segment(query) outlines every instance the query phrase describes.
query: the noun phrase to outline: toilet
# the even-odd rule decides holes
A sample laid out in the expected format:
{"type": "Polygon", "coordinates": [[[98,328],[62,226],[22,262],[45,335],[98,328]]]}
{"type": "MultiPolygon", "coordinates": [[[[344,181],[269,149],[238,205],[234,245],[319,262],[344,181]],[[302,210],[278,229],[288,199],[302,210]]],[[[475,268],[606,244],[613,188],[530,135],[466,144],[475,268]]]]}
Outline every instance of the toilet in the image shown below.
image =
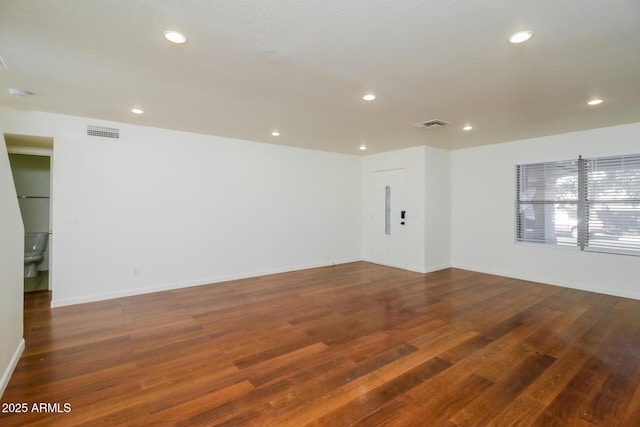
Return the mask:
{"type": "Polygon", "coordinates": [[[43,260],[44,256],[43,254],[46,248],[48,239],[48,234],[44,232],[30,232],[25,233],[24,278],[33,278],[38,276],[37,265],[43,260]]]}

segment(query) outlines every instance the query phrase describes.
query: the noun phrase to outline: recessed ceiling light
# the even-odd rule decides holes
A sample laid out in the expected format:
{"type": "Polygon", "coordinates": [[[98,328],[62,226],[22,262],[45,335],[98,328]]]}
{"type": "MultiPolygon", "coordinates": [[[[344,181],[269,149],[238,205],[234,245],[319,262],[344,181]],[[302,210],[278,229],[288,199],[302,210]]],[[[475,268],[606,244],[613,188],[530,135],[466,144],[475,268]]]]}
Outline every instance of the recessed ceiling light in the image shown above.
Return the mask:
{"type": "Polygon", "coordinates": [[[463,127],[464,132],[465,131],[469,131],[473,129],[474,128],[470,125],[467,125],[463,127]]]}
{"type": "Polygon", "coordinates": [[[601,104],[604,101],[601,99],[594,99],[587,102],[588,105],[593,106],[601,104]]]}
{"type": "Polygon", "coordinates": [[[372,94],[367,94],[363,96],[362,99],[367,101],[371,101],[376,99],[376,96],[372,94]]]}
{"type": "Polygon", "coordinates": [[[272,134],[272,136],[280,136],[280,133],[277,131],[273,131],[272,134]]]}
{"type": "Polygon", "coordinates": [[[18,97],[26,97],[26,96],[31,94],[32,93],[28,91],[23,89],[15,88],[10,88],[9,87],[8,92],[11,96],[18,97]]]}
{"type": "Polygon", "coordinates": [[[509,39],[509,43],[516,44],[524,42],[528,40],[533,36],[533,32],[529,31],[520,31],[511,35],[509,39]]]}
{"type": "Polygon", "coordinates": [[[179,44],[185,43],[187,41],[185,36],[181,33],[176,31],[166,31],[164,32],[164,36],[168,41],[179,44]]]}
{"type": "Polygon", "coordinates": [[[359,148],[362,151],[366,150],[367,148],[365,144],[361,144],[359,148]]]}
{"type": "Polygon", "coordinates": [[[130,111],[135,114],[139,114],[138,115],[145,113],[144,112],[142,109],[138,108],[132,108],[130,111]]]}

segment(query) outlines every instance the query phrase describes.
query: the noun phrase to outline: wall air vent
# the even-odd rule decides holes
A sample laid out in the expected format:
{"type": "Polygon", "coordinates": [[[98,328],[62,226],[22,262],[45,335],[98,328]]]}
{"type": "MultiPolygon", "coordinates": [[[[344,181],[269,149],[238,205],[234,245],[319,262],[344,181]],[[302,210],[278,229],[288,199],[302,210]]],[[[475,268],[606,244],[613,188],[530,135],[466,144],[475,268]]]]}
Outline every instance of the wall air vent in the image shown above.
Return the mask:
{"type": "Polygon", "coordinates": [[[112,128],[96,126],[89,125],[87,128],[87,135],[90,136],[105,138],[118,139],[120,138],[120,130],[116,128],[112,128]]]}
{"type": "Polygon", "coordinates": [[[430,129],[442,127],[447,125],[450,123],[437,119],[434,119],[415,124],[416,127],[419,127],[430,128],[430,129]]]}

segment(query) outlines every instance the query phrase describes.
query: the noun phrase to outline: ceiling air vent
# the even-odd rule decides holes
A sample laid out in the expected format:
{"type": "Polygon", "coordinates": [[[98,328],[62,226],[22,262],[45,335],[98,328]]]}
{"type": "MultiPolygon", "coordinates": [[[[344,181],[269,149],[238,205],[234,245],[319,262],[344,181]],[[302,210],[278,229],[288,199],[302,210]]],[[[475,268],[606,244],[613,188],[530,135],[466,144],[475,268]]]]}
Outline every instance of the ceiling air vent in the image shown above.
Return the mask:
{"type": "Polygon", "coordinates": [[[112,128],[96,126],[89,125],[87,128],[87,135],[90,136],[105,138],[118,139],[120,138],[120,130],[116,128],[112,128]]]}
{"type": "Polygon", "coordinates": [[[427,121],[415,124],[416,127],[419,127],[430,128],[430,129],[442,127],[448,125],[448,122],[443,121],[438,119],[433,119],[427,121]]]}

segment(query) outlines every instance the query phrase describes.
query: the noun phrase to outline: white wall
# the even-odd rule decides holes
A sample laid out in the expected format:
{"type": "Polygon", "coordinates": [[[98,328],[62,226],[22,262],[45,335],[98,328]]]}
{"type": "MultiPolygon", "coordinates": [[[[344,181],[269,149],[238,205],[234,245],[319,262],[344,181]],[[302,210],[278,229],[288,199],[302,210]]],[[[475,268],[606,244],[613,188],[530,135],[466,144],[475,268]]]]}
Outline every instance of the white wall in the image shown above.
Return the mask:
{"type": "Polygon", "coordinates": [[[450,263],[450,153],[444,150],[422,146],[366,156],[363,161],[362,173],[363,189],[363,244],[365,260],[371,260],[372,235],[369,231],[369,223],[372,216],[371,207],[371,174],[376,171],[399,169],[405,169],[407,178],[407,220],[406,231],[408,254],[408,269],[419,272],[426,272],[448,267],[450,263]]]}
{"type": "Polygon", "coordinates": [[[0,123],[8,133],[53,137],[55,146],[53,161],[53,196],[54,264],[52,272],[53,305],[57,306],[277,272],[351,261],[361,259],[361,206],[360,157],[309,150],[60,115],[4,109],[0,113],[0,123]],[[121,140],[109,140],[85,136],[87,124],[121,128],[121,140]]]}
{"type": "Polygon", "coordinates": [[[425,151],[425,232],[424,236],[425,258],[425,271],[433,271],[452,266],[451,265],[451,151],[428,147],[424,147],[425,151]]]}
{"type": "Polygon", "coordinates": [[[581,155],[586,157],[636,153],[640,152],[640,123],[633,124],[512,142],[456,151],[452,152],[452,246],[452,262],[455,267],[519,278],[640,299],[640,290],[638,286],[640,274],[640,257],[584,252],[572,248],[527,244],[515,244],[515,164],[572,159],[581,155]]]}
{"type": "Polygon", "coordinates": [[[17,197],[14,185],[3,135],[0,130],[0,397],[7,386],[11,374],[24,348],[23,331],[23,284],[24,230],[18,206],[17,197]]]}
{"type": "Polygon", "coordinates": [[[368,258],[369,237],[365,226],[370,213],[370,172],[404,167],[408,178],[409,251],[408,268],[417,271],[431,271],[448,265],[567,286],[640,298],[635,286],[640,268],[640,258],[581,252],[564,248],[514,244],[514,165],[520,163],[637,152],[640,123],[449,152],[429,147],[417,147],[363,157],[352,156],[51,114],[0,109],[0,126],[8,133],[52,137],[56,140],[53,161],[53,222],[56,260],[52,278],[53,305],[62,305],[368,258]],[[87,123],[121,128],[122,140],[114,141],[85,137],[87,123]]]}

